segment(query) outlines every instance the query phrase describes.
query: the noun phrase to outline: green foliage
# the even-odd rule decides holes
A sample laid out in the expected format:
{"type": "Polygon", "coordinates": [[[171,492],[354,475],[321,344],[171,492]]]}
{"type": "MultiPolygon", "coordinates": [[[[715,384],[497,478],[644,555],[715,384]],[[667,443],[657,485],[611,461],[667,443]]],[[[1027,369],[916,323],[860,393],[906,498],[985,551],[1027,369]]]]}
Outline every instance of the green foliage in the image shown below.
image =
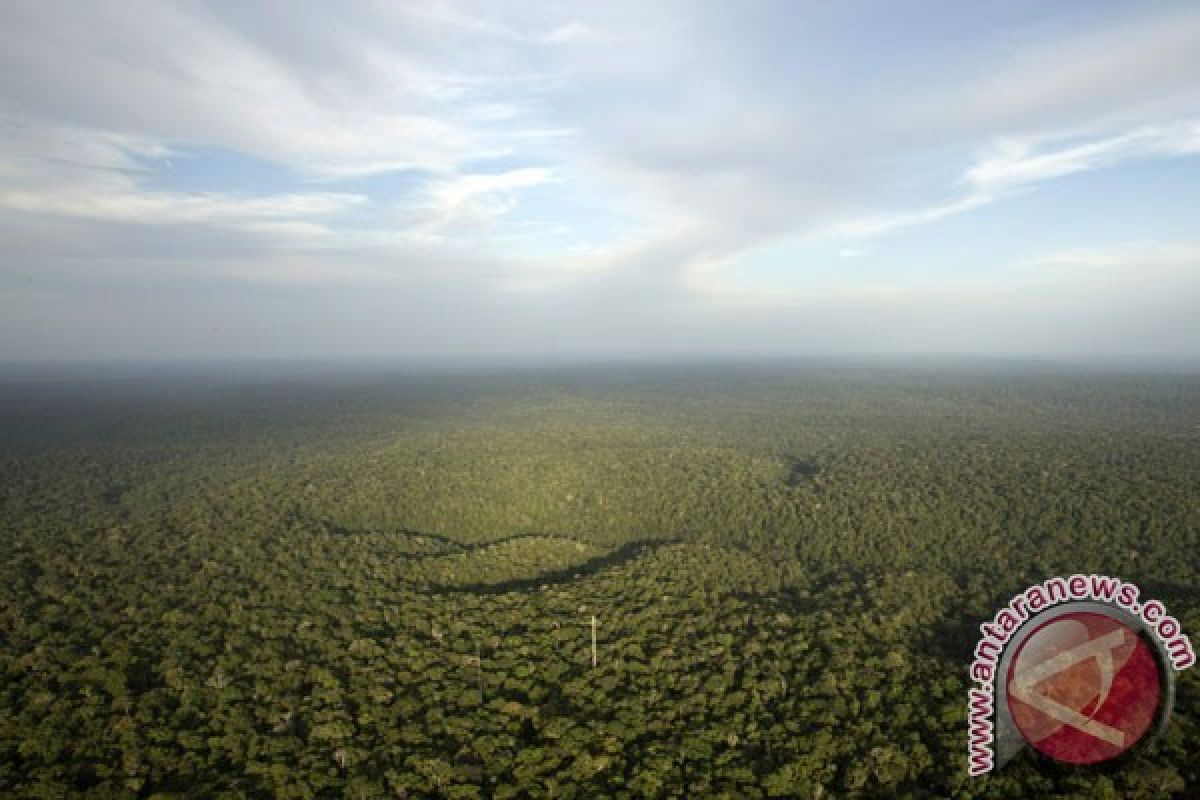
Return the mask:
{"type": "Polygon", "coordinates": [[[1174,722],[1156,746],[1113,774],[1048,772],[1028,757],[986,780],[965,777],[965,672],[979,624],[1016,590],[1053,574],[1099,571],[1130,579],[1164,601],[1194,636],[1200,624],[1200,382],[1187,378],[742,370],[657,376],[596,372],[314,385],[91,391],[80,397],[53,386],[0,397],[0,792],[11,796],[272,797],[1184,797],[1200,783],[1195,751],[1200,669],[1181,674],[1174,722]],[[592,667],[590,618],[597,617],[597,667],[592,667]]]}

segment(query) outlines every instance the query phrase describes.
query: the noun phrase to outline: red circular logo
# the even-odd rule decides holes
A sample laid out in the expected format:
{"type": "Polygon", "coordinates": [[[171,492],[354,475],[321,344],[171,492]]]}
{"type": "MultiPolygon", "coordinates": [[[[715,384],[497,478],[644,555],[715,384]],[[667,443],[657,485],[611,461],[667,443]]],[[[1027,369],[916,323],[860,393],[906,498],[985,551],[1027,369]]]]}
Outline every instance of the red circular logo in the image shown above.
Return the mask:
{"type": "Polygon", "coordinates": [[[1132,628],[1105,614],[1081,611],[1065,613],[1039,626],[1022,642],[1010,664],[1006,684],[1007,696],[1013,720],[1025,739],[1036,749],[1055,760],[1076,764],[1091,764],[1111,759],[1128,750],[1143,738],[1155,720],[1162,692],[1160,670],[1150,646],[1132,628]]]}

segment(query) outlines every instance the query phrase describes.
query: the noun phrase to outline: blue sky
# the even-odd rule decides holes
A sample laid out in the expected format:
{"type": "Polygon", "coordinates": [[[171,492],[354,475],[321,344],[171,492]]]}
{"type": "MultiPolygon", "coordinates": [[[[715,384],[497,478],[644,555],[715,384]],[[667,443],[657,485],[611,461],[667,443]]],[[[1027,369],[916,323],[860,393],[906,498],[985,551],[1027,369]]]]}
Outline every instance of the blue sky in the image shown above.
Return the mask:
{"type": "Polygon", "coordinates": [[[0,360],[276,357],[626,357],[918,353],[1200,360],[1200,8],[1193,3],[484,3],[85,3],[68,6],[15,0],[0,7],[0,360]]]}

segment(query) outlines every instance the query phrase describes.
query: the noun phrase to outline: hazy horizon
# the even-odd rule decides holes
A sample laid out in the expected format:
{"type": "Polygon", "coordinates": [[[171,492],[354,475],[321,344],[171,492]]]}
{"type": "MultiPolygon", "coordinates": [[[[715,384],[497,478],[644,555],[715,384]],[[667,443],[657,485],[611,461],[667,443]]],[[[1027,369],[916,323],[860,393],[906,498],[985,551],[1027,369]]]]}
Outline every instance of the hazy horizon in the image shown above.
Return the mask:
{"type": "Polygon", "coordinates": [[[971,359],[1188,369],[1200,367],[1200,51],[1200,8],[1193,4],[1025,3],[976,8],[955,4],[520,3],[463,2],[306,8],[280,3],[83,4],[7,3],[0,9],[0,364],[75,363],[374,362],[488,366],[682,361],[971,359]]]}
{"type": "Polygon", "coordinates": [[[699,372],[730,376],[768,373],[780,375],[813,373],[924,374],[947,376],[985,375],[1038,376],[1095,375],[1200,376],[1200,359],[1145,356],[1041,356],[939,353],[878,354],[872,353],[780,355],[656,355],[595,357],[494,354],[450,356],[330,357],[214,357],[51,359],[0,359],[0,384],[52,381],[211,379],[224,384],[294,379],[302,383],[319,383],[327,379],[353,381],[413,377],[510,375],[601,375],[609,373],[661,377],[699,372]]]}

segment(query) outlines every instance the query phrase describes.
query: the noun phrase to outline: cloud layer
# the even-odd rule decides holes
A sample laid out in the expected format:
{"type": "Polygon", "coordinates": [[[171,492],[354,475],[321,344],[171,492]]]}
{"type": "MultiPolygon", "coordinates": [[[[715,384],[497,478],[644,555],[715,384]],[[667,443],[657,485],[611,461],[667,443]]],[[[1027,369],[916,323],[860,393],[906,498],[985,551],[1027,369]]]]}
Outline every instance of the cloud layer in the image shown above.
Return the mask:
{"type": "Polygon", "coordinates": [[[898,9],[886,4],[554,4],[431,3],[354,5],[197,3],[60,6],[17,0],[0,11],[0,358],[406,355],[709,355],[884,351],[1200,357],[1200,239],[1188,230],[1185,209],[1200,199],[1200,11],[1186,2],[1143,8],[1087,4],[1016,10],[898,9]]]}

